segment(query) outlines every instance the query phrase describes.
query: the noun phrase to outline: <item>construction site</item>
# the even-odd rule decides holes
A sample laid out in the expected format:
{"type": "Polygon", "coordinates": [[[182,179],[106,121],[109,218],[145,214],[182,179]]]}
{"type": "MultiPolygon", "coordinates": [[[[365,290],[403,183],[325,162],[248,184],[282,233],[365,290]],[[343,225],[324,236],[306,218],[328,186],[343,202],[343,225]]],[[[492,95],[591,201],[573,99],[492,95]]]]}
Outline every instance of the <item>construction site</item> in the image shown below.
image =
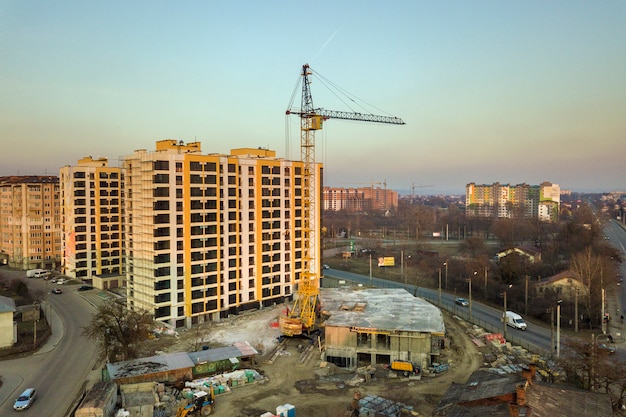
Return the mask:
{"type": "MultiPolygon", "coordinates": [[[[162,336],[145,343],[146,356],[135,360],[107,365],[108,380],[102,383],[96,374],[90,390],[75,412],[75,416],[157,417],[226,416],[234,417],[309,416],[337,417],[354,416],[431,416],[456,404],[461,395],[452,396],[448,391],[476,393],[476,385],[464,386],[473,378],[479,378],[485,385],[516,389],[516,383],[486,382],[496,378],[518,381],[525,369],[534,368],[532,382],[543,382],[548,385],[534,384],[535,389],[549,389],[558,377],[549,360],[510,344],[499,334],[490,333],[401,290],[354,288],[320,289],[321,311],[326,320],[320,323],[325,331],[299,337],[284,337],[278,325],[287,308],[283,305],[233,316],[220,322],[200,324],[198,328],[162,336]],[[478,370],[491,376],[473,376],[478,370]]],[[[585,396],[577,395],[580,401],[598,401],[599,393],[585,392],[585,396]]],[[[600,404],[606,405],[606,398],[600,396],[600,404]]],[[[477,401],[492,402],[483,398],[477,401]]]]}
{"type": "MultiPolygon", "coordinates": [[[[315,134],[327,119],[337,119],[403,125],[400,118],[352,112],[328,111],[313,106],[309,76],[312,72],[308,65],[302,65],[302,100],[299,110],[290,106],[286,114],[300,117],[300,146],[303,165],[302,202],[303,211],[301,268],[296,275],[293,299],[286,298],[285,303],[242,312],[217,321],[208,321],[170,335],[163,335],[144,345],[145,357],[121,363],[107,364],[104,382],[96,383],[76,410],[75,416],[158,417],[226,416],[231,417],[313,417],[377,416],[382,417],[448,415],[445,410],[460,406],[458,415],[503,415],[518,417],[527,405],[523,400],[526,391],[517,391],[518,381],[513,384],[491,383],[500,387],[513,387],[514,392],[488,393],[474,401],[482,405],[504,407],[504,414],[490,414],[488,407],[479,414],[466,414],[465,404],[455,404],[455,397],[445,395],[454,384],[465,384],[478,369],[498,375],[518,375],[532,367],[532,378],[525,377],[528,384],[545,377],[552,382],[558,374],[546,359],[510,344],[503,337],[472,325],[403,289],[385,289],[357,287],[321,288],[320,205],[318,199],[320,183],[315,158],[315,134]]],[[[585,408],[592,402],[600,409],[606,408],[606,398],[590,394],[571,404],[585,408]]]]}
{"type": "MultiPolygon", "coordinates": [[[[418,390],[440,390],[448,385],[450,378],[457,380],[472,369],[477,369],[480,363],[479,356],[471,353],[469,338],[459,337],[464,344],[449,346],[451,339],[442,337],[444,325],[443,316],[439,309],[401,290],[339,290],[320,291],[320,300],[328,300],[327,310],[330,336],[284,337],[278,325],[279,319],[285,312],[285,305],[231,317],[219,323],[204,323],[201,328],[162,336],[146,344],[147,352],[158,352],[154,355],[124,363],[108,365],[110,381],[94,385],[99,397],[104,397],[102,384],[119,387],[119,397],[115,402],[120,416],[160,416],[191,415],[179,411],[193,403],[193,391],[206,391],[215,397],[210,413],[217,416],[277,416],[281,406],[291,405],[298,415],[341,416],[359,411],[361,415],[368,415],[366,410],[386,409],[370,415],[399,415],[400,411],[409,415],[426,415],[434,405],[418,401],[418,390]],[[231,346],[227,365],[221,367],[221,372],[210,372],[210,363],[217,363],[218,359],[207,359],[207,353],[223,350],[223,346],[231,346]],[[419,313],[415,317],[424,317],[413,322],[402,311],[407,308],[419,313]],[[198,346],[203,347],[204,358],[193,352],[198,346]],[[197,375],[195,371],[201,364],[206,372],[197,375]],[[441,349],[445,339],[449,347],[441,349]],[[238,346],[240,351],[233,351],[232,346],[238,346]]],[[[76,416],[86,416],[80,410],[94,412],[93,395],[88,395],[92,400],[89,406],[82,404],[76,411],[76,416]]],[[[423,397],[431,402],[439,396],[434,392],[423,397]]],[[[455,323],[462,336],[462,327],[455,323]]]]}

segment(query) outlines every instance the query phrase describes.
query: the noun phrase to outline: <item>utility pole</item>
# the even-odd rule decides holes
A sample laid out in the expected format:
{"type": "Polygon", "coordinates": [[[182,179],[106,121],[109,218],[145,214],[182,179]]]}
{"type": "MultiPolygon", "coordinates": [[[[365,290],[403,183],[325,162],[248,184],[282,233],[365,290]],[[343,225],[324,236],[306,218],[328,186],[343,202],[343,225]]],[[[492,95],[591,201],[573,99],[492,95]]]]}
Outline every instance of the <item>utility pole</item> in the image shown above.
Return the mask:
{"type": "Polygon", "coordinates": [[[438,306],[441,307],[441,289],[442,291],[441,283],[442,273],[441,268],[442,267],[438,268],[438,306]]]}
{"type": "Polygon", "coordinates": [[[445,266],[445,286],[446,292],[448,289],[448,261],[446,260],[443,265],[445,266]]]}
{"type": "Polygon", "coordinates": [[[369,257],[369,277],[370,285],[371,287],[373,283],[372,280],[372,256],[370,252],[369,257]]]}
{"type": "Polygon", "coordinates": [[[486,265],[484,268],[484,299],[487,300],[487,292],[488,274],[488,269],[486,265]]]}

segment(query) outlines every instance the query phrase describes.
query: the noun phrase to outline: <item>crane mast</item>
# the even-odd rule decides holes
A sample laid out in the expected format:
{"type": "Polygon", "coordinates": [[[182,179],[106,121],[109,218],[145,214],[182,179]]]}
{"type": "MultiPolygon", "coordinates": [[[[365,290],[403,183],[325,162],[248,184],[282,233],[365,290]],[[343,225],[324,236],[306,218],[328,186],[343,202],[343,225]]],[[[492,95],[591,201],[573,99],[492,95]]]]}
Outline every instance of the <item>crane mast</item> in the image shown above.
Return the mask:
{"type": "Polygon", "coordinates": [[[285,335],[292,336],[300,334],[305,330],[309,330],[315,327],[320,283],[319,278],[319,266],[315,261],[319,255],[317,215],[318,205],[316,193],[317,181],[317,174],[315,160],[315,131],[322,129],[323,122],[328,119],[335,119],[394,124],[406,124],[399,118],[395,117],[339,111],[330,111],[314,107],[310,86],[311,82],[309,78],[312,72],[308,64],[303,64],[302,69],[302,90],[301,107],[299,111],[287,110],[286,115],[294,114],[300,116],[300,134],[301,160],[303,164],[303,245],[302,268],[298,285],[297,295],[292,311],[280,319],[281,332],[285,335]]]}

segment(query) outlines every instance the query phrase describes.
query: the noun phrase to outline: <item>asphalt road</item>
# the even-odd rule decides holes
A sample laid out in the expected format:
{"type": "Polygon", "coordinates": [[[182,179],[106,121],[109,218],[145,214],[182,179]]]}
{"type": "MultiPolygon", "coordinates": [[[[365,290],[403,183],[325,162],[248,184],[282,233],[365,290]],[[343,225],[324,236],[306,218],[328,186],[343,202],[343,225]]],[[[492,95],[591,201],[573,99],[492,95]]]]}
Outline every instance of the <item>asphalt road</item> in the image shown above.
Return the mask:
{"type": "MultiPolygon", "coordinates": [[[[0,373],[3,383],[0,389],[0,416],[7,416],[14,413],[12,407],[15,399],[26,387],[35,387],[38,392],[37,399],[31,408],[22,412],[22,416],[53,417],[65,417],[81,393],[86,380],[97,360],[97,350],[95,344],[81,336],[82,328],[88,324],[94,307],[76,292],[78,285],[62,285],[63,295],[48,294],[54,285],[40,279],[22,279],[32,288],[46,288],[48,293],[47,300],[51,306],[46,308],[52,318],[52,335],[48,342],[32,355],[18,359],[0,361],[0,373]]],[[[4,269],[17,278],[25,275],[24,271],[11,271],[4,269]]]]}
{"type": "MultiPolygon", "coordinates": [[[[545,357],[549,357],[555,354],[557,342],[556,329],[552,330],[543,324],[538,324],[527,321],[528,328],[524,331],[504,326],[501,320],[505,306],[499,309],[472,301],[471,317],[469,307],[463,307],[455,304],[456,296],[442,291],[440,308],[451,312],[466,320],[482,327],[488,331],[496,333],[504,333],[507,340],[516,345],[521,346],[532,352],[540,354],[545,357]]],[[[333,269],[324,269],[324,276],[363,285],[367,285],[382,288],[403,288],[415,295],[426,299],[434,304],[439,306],[439,294],[437,290],[410,285],[333,269]]],[[[615,224],[607,226],[611,241],[623,251],[626,244],[626,230],[615,224]]],[[[611,303],[619,309],[626,304],[624,297],[624,285],[614,287],[608,295],[613,298],[611,303]]],[[[613,320],[609,332],[618,335],[623,340],[623,325],[619,329],[619,320],[613,320]]],[[[618,345],[617,347],[620,357],[624,357],[624,349],[618,345]]],[[[626,265],[622,265],[622,275],[625,275],[626,265]]]]}

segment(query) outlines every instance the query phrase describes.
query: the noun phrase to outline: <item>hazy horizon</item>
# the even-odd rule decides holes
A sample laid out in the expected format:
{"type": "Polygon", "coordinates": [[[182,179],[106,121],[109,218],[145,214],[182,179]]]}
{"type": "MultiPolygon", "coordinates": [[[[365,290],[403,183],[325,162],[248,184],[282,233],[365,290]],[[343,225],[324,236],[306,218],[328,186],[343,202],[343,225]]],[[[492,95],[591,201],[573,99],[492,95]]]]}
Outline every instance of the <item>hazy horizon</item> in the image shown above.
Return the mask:
{"type": "Polygon", "coordinates": [[[232,148],[259,147],[274,149],[280,158],[299,159],[299,118],[284,115],[292,97],[299,107],[301,93],[296,87],[303,64],[309,63],[316,76],[311,88],[315,108],[398,116],[407,123],[401,126],[328,120],[317,134],[317,161],[324,163],[325,185],[343,187],[376,182],[398,191],[417,187],[415,194],[464,194],[466,183],[538,184],[547,181],[576,192],[605,192],[626,190],[624,155],[626,150],[626,59],[626,3],[622,1],[587,2],[582,0],[546,2],[453,1],[442,3],[400,1],[384,4],[367,1],[320,2],[312,4],[272,2],[108,2],[0,1],[1,52],[4,65],[0,66],[0,135],[3,141],[0,175],[58,175],[58,170],[86,156],[107,157],[113,166],[136,149],[153,150],[157,140],[171,139],[202,142],[202,153],[228,153],[232,148]],[[370,104],[365,110],[332,94],[324,80],[370,104]]]}

